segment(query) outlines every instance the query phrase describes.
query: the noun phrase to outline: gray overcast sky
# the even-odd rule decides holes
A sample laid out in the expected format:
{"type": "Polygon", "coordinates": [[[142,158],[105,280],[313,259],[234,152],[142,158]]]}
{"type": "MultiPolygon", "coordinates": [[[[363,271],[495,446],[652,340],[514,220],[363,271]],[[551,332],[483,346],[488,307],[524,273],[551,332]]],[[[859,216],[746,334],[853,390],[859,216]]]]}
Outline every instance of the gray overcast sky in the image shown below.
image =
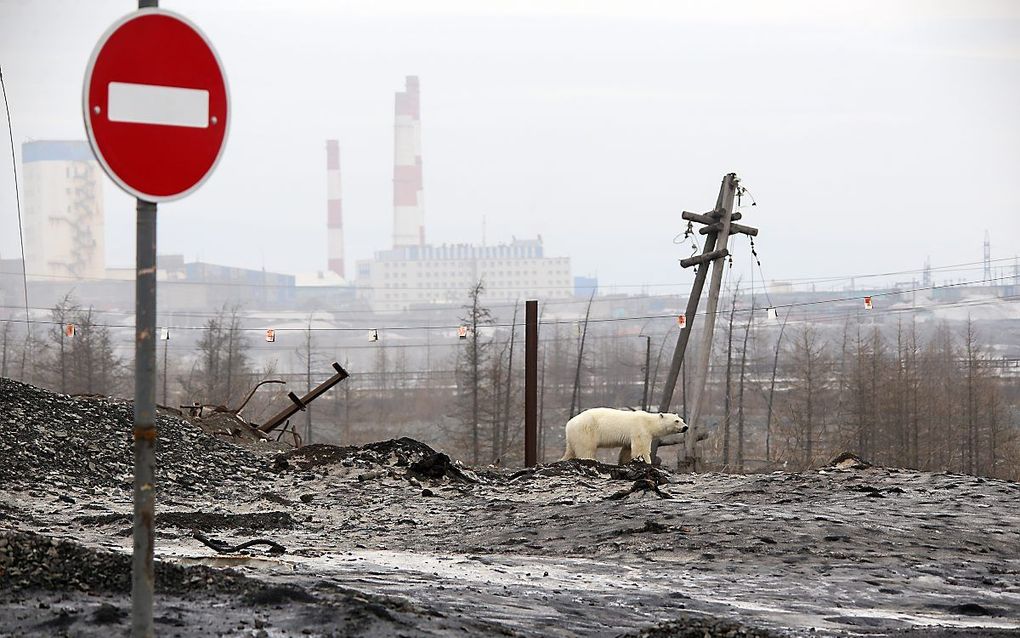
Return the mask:
{"type": "MultiPolygon", "coordinates": [[[[766,278],[777,279],[919,268],[929,254],[936,265],[980,260],[984,230],[991,230],[993,258],[1020,253],[1020,1],[876,2],[305,2],[164,0],[161,6],[189,17],[212,39],[227,70],[234,114],[227,149],[216,172],[195,195],[160,206],[159,252],[241,266],[293,272],[325,267],[325,138],[340,138],[348,264],[390,244],[393,96],[410,73],[421,77],[426,224],[429,242],[481,241],[483,214],[489,243],[542,234],[549,255],[571,255],[575,274],[597,274],[605,285],[688,283],[693,276],[675,264],[691,252],[671,240],[681,230],[680,211],[712,208],[722,174],[735,170],[759,203],[746,218],[763,231],[758,242],[766,278]]],[[[85,139],[80,111],[81,75],[96,41],[113,21],[136,7],[131,1],[0,1],[0,58],[12,111],[15,144],[31,139],[85,139]]],[[[134,200],[106,181],[107,263],[133,264],[134,200]]],[[[17,229],[6,126],[0,124],[0,256],[18,255],[17,229]]],[[[746,241],[737,244],[738,266],[748,261],[746,241]]]]}

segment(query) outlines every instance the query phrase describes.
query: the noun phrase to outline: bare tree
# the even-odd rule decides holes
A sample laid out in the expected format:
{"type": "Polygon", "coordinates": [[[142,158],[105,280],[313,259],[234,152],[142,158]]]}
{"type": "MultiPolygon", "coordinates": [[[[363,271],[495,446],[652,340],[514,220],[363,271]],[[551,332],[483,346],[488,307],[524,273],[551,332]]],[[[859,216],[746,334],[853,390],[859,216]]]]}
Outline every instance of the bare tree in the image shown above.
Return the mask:
{"type": "Polygon", "coordinates": [[[772,369],[770,387],[767,402],[768,409],[767,411],[765,441],[766,451],[766,462],[770,463],[772,459],[771,450],[771,436],[774,407],[775,389],[779,358],[782,340],[789,317],[790,311],[788,311],[783,320],[774,350],[774,359],[772,369]]]}
{"type": "Polygon", "coordinates": [[[587,333],[591,307],[596,290],[593,290],[589,299],[581,332],[578,351],[573,393],[572,394],[570,409],[567,418],[572,418],[576,413],[580,411],[580,395],[581,373],[583,365],[585,341],[587,333]]]}
{"type": "Polygon", "coordinates": [[[51,309],[51,323],[50,335],[51,339],[57,346],[57,357],[51,366],[55,369],[55,377],[59,379],[58,389],[62,393],[68,393],[67,380],[67,340],[73,336],[67,333],[68,325],[73,324],[73,319],[80,308],[73,300],[71,293],[67,293],[62,300],[51,309]]]}
{"type": "Polygon", "coordinates": [[[728,466],[730,462],[730,446],[732,403],[731,399],[732,373],[733,326],[739,289],[739,284],[733,294],[727,329],[727,341],[725,375],[725,383],[723,425],[723,466],[728,466]]]}
{"type": "Polygon", "coordinates": [[[491,311],[480,302],[485,289],[483,281],[479,280],[469,291],[469,304],[463,307],[466,312],[461,319],[468,329],[466,347],[461,350],[458,360],[458,394],[462,421],[465,421],[470,433],[472,462],[477,465],[480,458],[480,396],[482,380],[482,370],[488,358],[490,342],[482,336],[480,328],[490,325],[492,321],[491,311]]]}
{"type": "MultiPolygon", "coordinates": [[[[312,388],[312,370],[313,364],[317,364],[320,358],[316,353],[316,345],[312,329],[312,314],[308,313],[306,327],[302,334],[302,342],[295,353],[299,361],[304,364],[306,393],[311,392],[312,388]]],[[[312,406],[308,404],[305,408],[305,427],[304,444],[310,444],[314,442],[313,435],[312,406]]]]}
{"type": "Polygon", "coordinates": [[[8,321],[3,321],[2,336],[0,339],[0,365],[0,377],[8,377],[8,347],[12,322],[8,321]]]}
{"type": "Polygon", "coordinates": [[[739,471],[743,472],[745,467],[744,449],[745,435],[745,415],[744,392],[746,375],[747,351],[749,337],[751,324],[754,314],[753,302],[745,324],[743,341],[741,349],[741,354],[739,376],[738,405],[738,422],[737,445],[736,463],[739,471]]]}
{"type": "Polygon", "coordinates": [[[800,330],[792,347],[792,356],[797,384],[790,397],[792,419],[797,428],[798,447],[802,452],[801,465],[806,468],[811,466],[814,460],[816,441],[821,439],[821,428],[823,412],[823,395],[826,383],[825,378],[827,359],[824,345],[813,326],[809,324],[800,330]]]}
{"type": "Polygon", "coordinates": [[[250,346],[243,334],[240,322],[239,310],[236,306],[228,311],[225,305],[216,315],[208,320],[197,345],[198,357],[188,377],[179,379],[187,396],[203,404],[228,405],[232,399],[234,392],[239,390],[237,380],[249,378],[248,359],[247,351],[250,346]]]}

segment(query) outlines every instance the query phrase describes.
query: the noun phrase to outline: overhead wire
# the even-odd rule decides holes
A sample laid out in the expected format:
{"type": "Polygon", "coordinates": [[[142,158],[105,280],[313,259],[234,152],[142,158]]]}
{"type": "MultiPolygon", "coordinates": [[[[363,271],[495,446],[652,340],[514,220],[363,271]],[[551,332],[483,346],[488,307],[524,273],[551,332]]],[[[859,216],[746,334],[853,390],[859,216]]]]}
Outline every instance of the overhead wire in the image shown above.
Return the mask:
{"type": "Polygon", "coordinates": [[[4,80],[2,67],[0,67],[0,90],[3,96],[8,127],[11,150],[12,172],[14,185],[21,254],[22,274],[26,320],[30,318],[27,273],[27,265],[24,241],[24,229],[17,172],[17,164],[10,109],[4,80]]]}
{"type": "MultiPolygon", "coordinates": [[[[985,262],[982,260],[927,268],[920,268],[874,273],[831,275],[808,277],[782,278],[782,282],[791,284],[806,283],[826,283],[900,275],[915,274],[928,270],[932,272],[982,270],[985,262]]],[[[158,281],[160,285],[216,286],[220,287],[277,289],[314,288],[313,286],[296,286],[292,284],[255,283],[245,282],[173,280],[166,279],[158,281]]],[[[88,282],[122,282],[133,285],[133,278],[101,277],[89,277],[28,272],[27,276],[37,279],[46,279],[88,282]]],[[[662,288],[687,286],[685,284],[672,282],[615,283],[602,282],[597,284],[573,286],[577,289],[589,289],[597,287],[605,289],[622,288],[644,288],[651,287],[662,288]]],[[[362,290],[409,291],[428,291],[445,289],[417,286],[399,287],[355,286],[362,290]]],[[[487,290],[520,290],[522,286],[507,286],[491,287],[487,286],[487,290]]],[[[992,264],[1014,261],[1015,257],[1004,257],[988,260],[992,264]]],[[[529,289],[559,289],[563,286],[525,286],[529,289]]],[[[16,276],[20,274],[0,272],[0,276],[16,276]]],[[[651,297],[660,295],[635,295],[631,297],[651,297]]],[[[572,303],[574,300],[562,300],[557,303],[572,303]]]]}
{"type": "MultiPolygon", "coordinates": [[[[858,295],[778,304],[773,308],[794,308],[859,301],[867,297],[876,298],[917,292],[950,289],[968,285],[979,284],[1014,278],[1010,275],[997,277],[990,280],[977,280],[878,292],[867,295],[858,295]]],[[[313,327],[273,328],[277,333],[296,332],[363,332],[368,330],[389,331],[414,331],[457,330],[462,324],[434,325],[390,325],[366,324],[361,326],[335,327],[313,327]]],[[[659,319],[676,319],[676,313],[596,318],[588,320],[594,324],[659,319]]],[[[39,320],[0,319],[0,322],[40,324],[45,325],[60,325],[62,322],[39,320]]],[[[160,328],[175,330],[208,330],[208,326],[193,326],[165,325],[160,328]]],[[[572,325],[577,323],[577,319],[554,319],[543,323],[546,325],[572,325]]],[[[106,324],[94,323],[95,326],[113,329],[134,329],[134,325],[120,324],[106,324]]],[[[242,327],[237,330],[248,332],[263,332],[265,327],[242,327]]],[[[511,323],[492,323],[487,328],[511,328],[511,323]]],[[[991,303],[1012,298],[996,297],[987,300],[991,303]]],[[[736,313],[751,312],[749,308],[737,308],[736,313]]],[[[931,304],[934,308],[946,304],[931,304]]],[[[715,314],[721,314],[724,310],[716,310],[715,314]]],[[[709,314],[704,312],[703,317],[709,314]]]]}

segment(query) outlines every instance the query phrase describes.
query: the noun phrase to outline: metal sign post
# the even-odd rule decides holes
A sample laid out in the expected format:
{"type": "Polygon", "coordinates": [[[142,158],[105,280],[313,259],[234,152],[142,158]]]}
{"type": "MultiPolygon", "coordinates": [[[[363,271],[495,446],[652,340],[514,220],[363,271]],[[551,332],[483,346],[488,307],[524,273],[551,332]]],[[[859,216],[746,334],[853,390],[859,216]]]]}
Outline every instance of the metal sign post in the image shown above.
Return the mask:
{"type": "Polygon", "coordinates": [[[155,417],[155,376],[156,354],[155,342],[156,304],[156,218],[157,204],[139,199],[137,203],[136,274],[135,381],[133,439],[135,476],[134,481],[133,555],[132,578],[132,624],[134,636],[153,636],[154,569],[153,564],[155,465],[154,449],[156,436],[155,417]]]}
{"type": "MultiPolygon", "coordinates": [[[[132,635],[137,638],[148,638],[154,636],[153,615],[154,585],[155,457],[155,378],[156,264],[157,246],[156,203],[136,199],[136,301],[134,420],[133,428],[134,484],[132,586],[132,635]]],[[[158,7],[158,0],[139,0],[139,9],[158,7]]]]}

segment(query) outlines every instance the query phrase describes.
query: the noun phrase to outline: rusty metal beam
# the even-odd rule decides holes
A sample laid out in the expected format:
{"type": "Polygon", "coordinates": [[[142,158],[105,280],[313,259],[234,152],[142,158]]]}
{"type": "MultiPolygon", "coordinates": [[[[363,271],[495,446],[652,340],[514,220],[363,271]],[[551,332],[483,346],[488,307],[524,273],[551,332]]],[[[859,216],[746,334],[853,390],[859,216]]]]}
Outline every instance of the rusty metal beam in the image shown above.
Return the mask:
{"type": "Polygon", "coordinates": [[[350,375],[335,361],[332,365],[336,373],[302,397],[298,398],[293,392],[289,393],[292,403],[285,408],[265,423],[257,428],[260,432],[270,432],[299,411],[304,410],[305,406],[348,377],[350,375]]]}

